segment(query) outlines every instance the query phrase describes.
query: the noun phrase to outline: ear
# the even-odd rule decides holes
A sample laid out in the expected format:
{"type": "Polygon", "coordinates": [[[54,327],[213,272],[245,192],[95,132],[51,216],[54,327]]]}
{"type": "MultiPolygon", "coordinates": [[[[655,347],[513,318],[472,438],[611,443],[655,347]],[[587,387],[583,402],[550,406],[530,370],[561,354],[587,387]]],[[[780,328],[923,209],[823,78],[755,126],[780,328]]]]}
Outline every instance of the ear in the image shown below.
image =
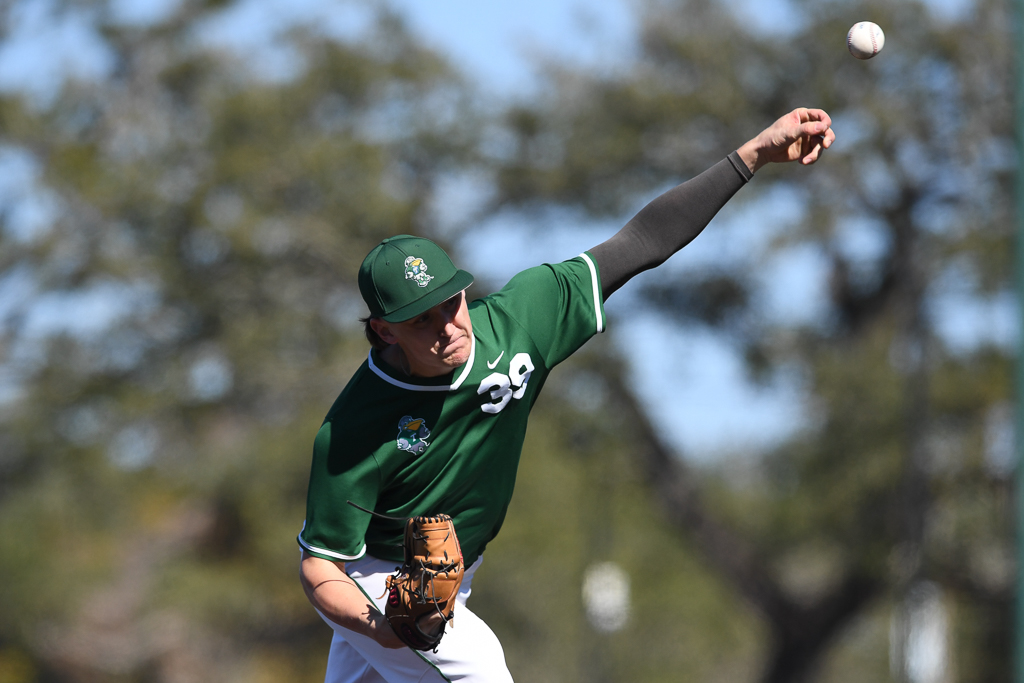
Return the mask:
{"type": "Polygon", "coordinates": [[[393,344],[397,343],[397,338],[393,333],[389,324],[383,320],[378,318],[374,318],[369,321],[370,326],[377,334],[381,340],[388,344],[393,344]]]}

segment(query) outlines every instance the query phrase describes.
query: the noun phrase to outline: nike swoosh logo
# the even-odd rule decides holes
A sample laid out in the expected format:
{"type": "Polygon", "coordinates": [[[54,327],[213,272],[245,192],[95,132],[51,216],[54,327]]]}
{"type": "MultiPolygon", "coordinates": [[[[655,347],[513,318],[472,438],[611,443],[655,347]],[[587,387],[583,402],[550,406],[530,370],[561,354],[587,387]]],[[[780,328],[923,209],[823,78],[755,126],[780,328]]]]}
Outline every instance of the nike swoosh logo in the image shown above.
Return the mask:
{"type": "Polygon", "coordinates": [[[501,359],[503,357],[504,351],[502,351],[500,355],[493,362],[486,362],[488,369],[493,370],[501,359]]]}

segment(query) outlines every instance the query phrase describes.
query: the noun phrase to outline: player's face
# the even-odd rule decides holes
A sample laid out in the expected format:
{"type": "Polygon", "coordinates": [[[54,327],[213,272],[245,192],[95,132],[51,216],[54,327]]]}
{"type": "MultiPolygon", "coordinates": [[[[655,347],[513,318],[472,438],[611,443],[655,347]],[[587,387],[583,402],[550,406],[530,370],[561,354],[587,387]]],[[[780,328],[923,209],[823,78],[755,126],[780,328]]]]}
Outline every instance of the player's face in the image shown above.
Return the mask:
{"type": "Polygon", "coordinates": [[[472,328],[464,291],[459,293],[415,318],[397,323],[382,323],[374,327],[383,340],[393,346],[383,353],[383,358],[391,364],[406,370],[413,376],[432,377],[444,375],[468,361],[472,347],[472,328]],[[406,356],[402,364],[396,355],[395,346],[406,356]]]}

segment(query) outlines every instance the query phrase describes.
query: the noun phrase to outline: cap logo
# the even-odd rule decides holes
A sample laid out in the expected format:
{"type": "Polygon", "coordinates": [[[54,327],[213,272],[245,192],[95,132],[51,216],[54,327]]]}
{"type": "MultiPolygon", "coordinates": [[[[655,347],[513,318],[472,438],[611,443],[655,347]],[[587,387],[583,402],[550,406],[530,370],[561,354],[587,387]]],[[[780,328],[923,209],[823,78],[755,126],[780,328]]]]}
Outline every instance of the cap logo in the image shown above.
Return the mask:
{"type": "Polygon", "coordinates": [[[426,287],[434,276],[426,274],[428,267],[422,258],[410,256],[404,261],[405,269],[405,278],[414,280],[419,287],[426,287]]]}

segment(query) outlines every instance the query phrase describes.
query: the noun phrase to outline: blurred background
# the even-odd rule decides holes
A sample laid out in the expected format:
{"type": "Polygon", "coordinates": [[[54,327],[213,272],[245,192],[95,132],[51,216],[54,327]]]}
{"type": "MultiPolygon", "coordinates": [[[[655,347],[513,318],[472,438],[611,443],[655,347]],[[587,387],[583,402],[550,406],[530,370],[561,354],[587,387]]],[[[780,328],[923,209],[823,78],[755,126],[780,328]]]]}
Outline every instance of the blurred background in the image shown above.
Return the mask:
{"type": "Polygon", "coordinates": [[[364,255],[385,236],[410,232],[435,238],[478,278],[472,295],[495,291],[522,267],[570,258],[610,236],[651,198],[711,166],[794,106],[823,107],[832,115],[838,141],[817,166],[765,167],[696,241],[662,267],[634,279],[608,302],[609,330],[554,372],[535,410],[509,515],[474,583],[471,605],[498,633],[515,680],[537,682],[999,682],[1012,680],[1014,453],[1013,365],[1019,325],[1013,283],[1013,17],[1009,0],[629,0],[472,3],[461,0],[8,0],[0,15],[0,683],[87,682],[323,681],[330,634],[301,592],[296,574],[312,440],[327,409],[366,353],[355,273],[364,255]],[[845,51],[846,30],[861,19],[880,24],[888,37],[880,57],[860,63],[845,51]]]}

